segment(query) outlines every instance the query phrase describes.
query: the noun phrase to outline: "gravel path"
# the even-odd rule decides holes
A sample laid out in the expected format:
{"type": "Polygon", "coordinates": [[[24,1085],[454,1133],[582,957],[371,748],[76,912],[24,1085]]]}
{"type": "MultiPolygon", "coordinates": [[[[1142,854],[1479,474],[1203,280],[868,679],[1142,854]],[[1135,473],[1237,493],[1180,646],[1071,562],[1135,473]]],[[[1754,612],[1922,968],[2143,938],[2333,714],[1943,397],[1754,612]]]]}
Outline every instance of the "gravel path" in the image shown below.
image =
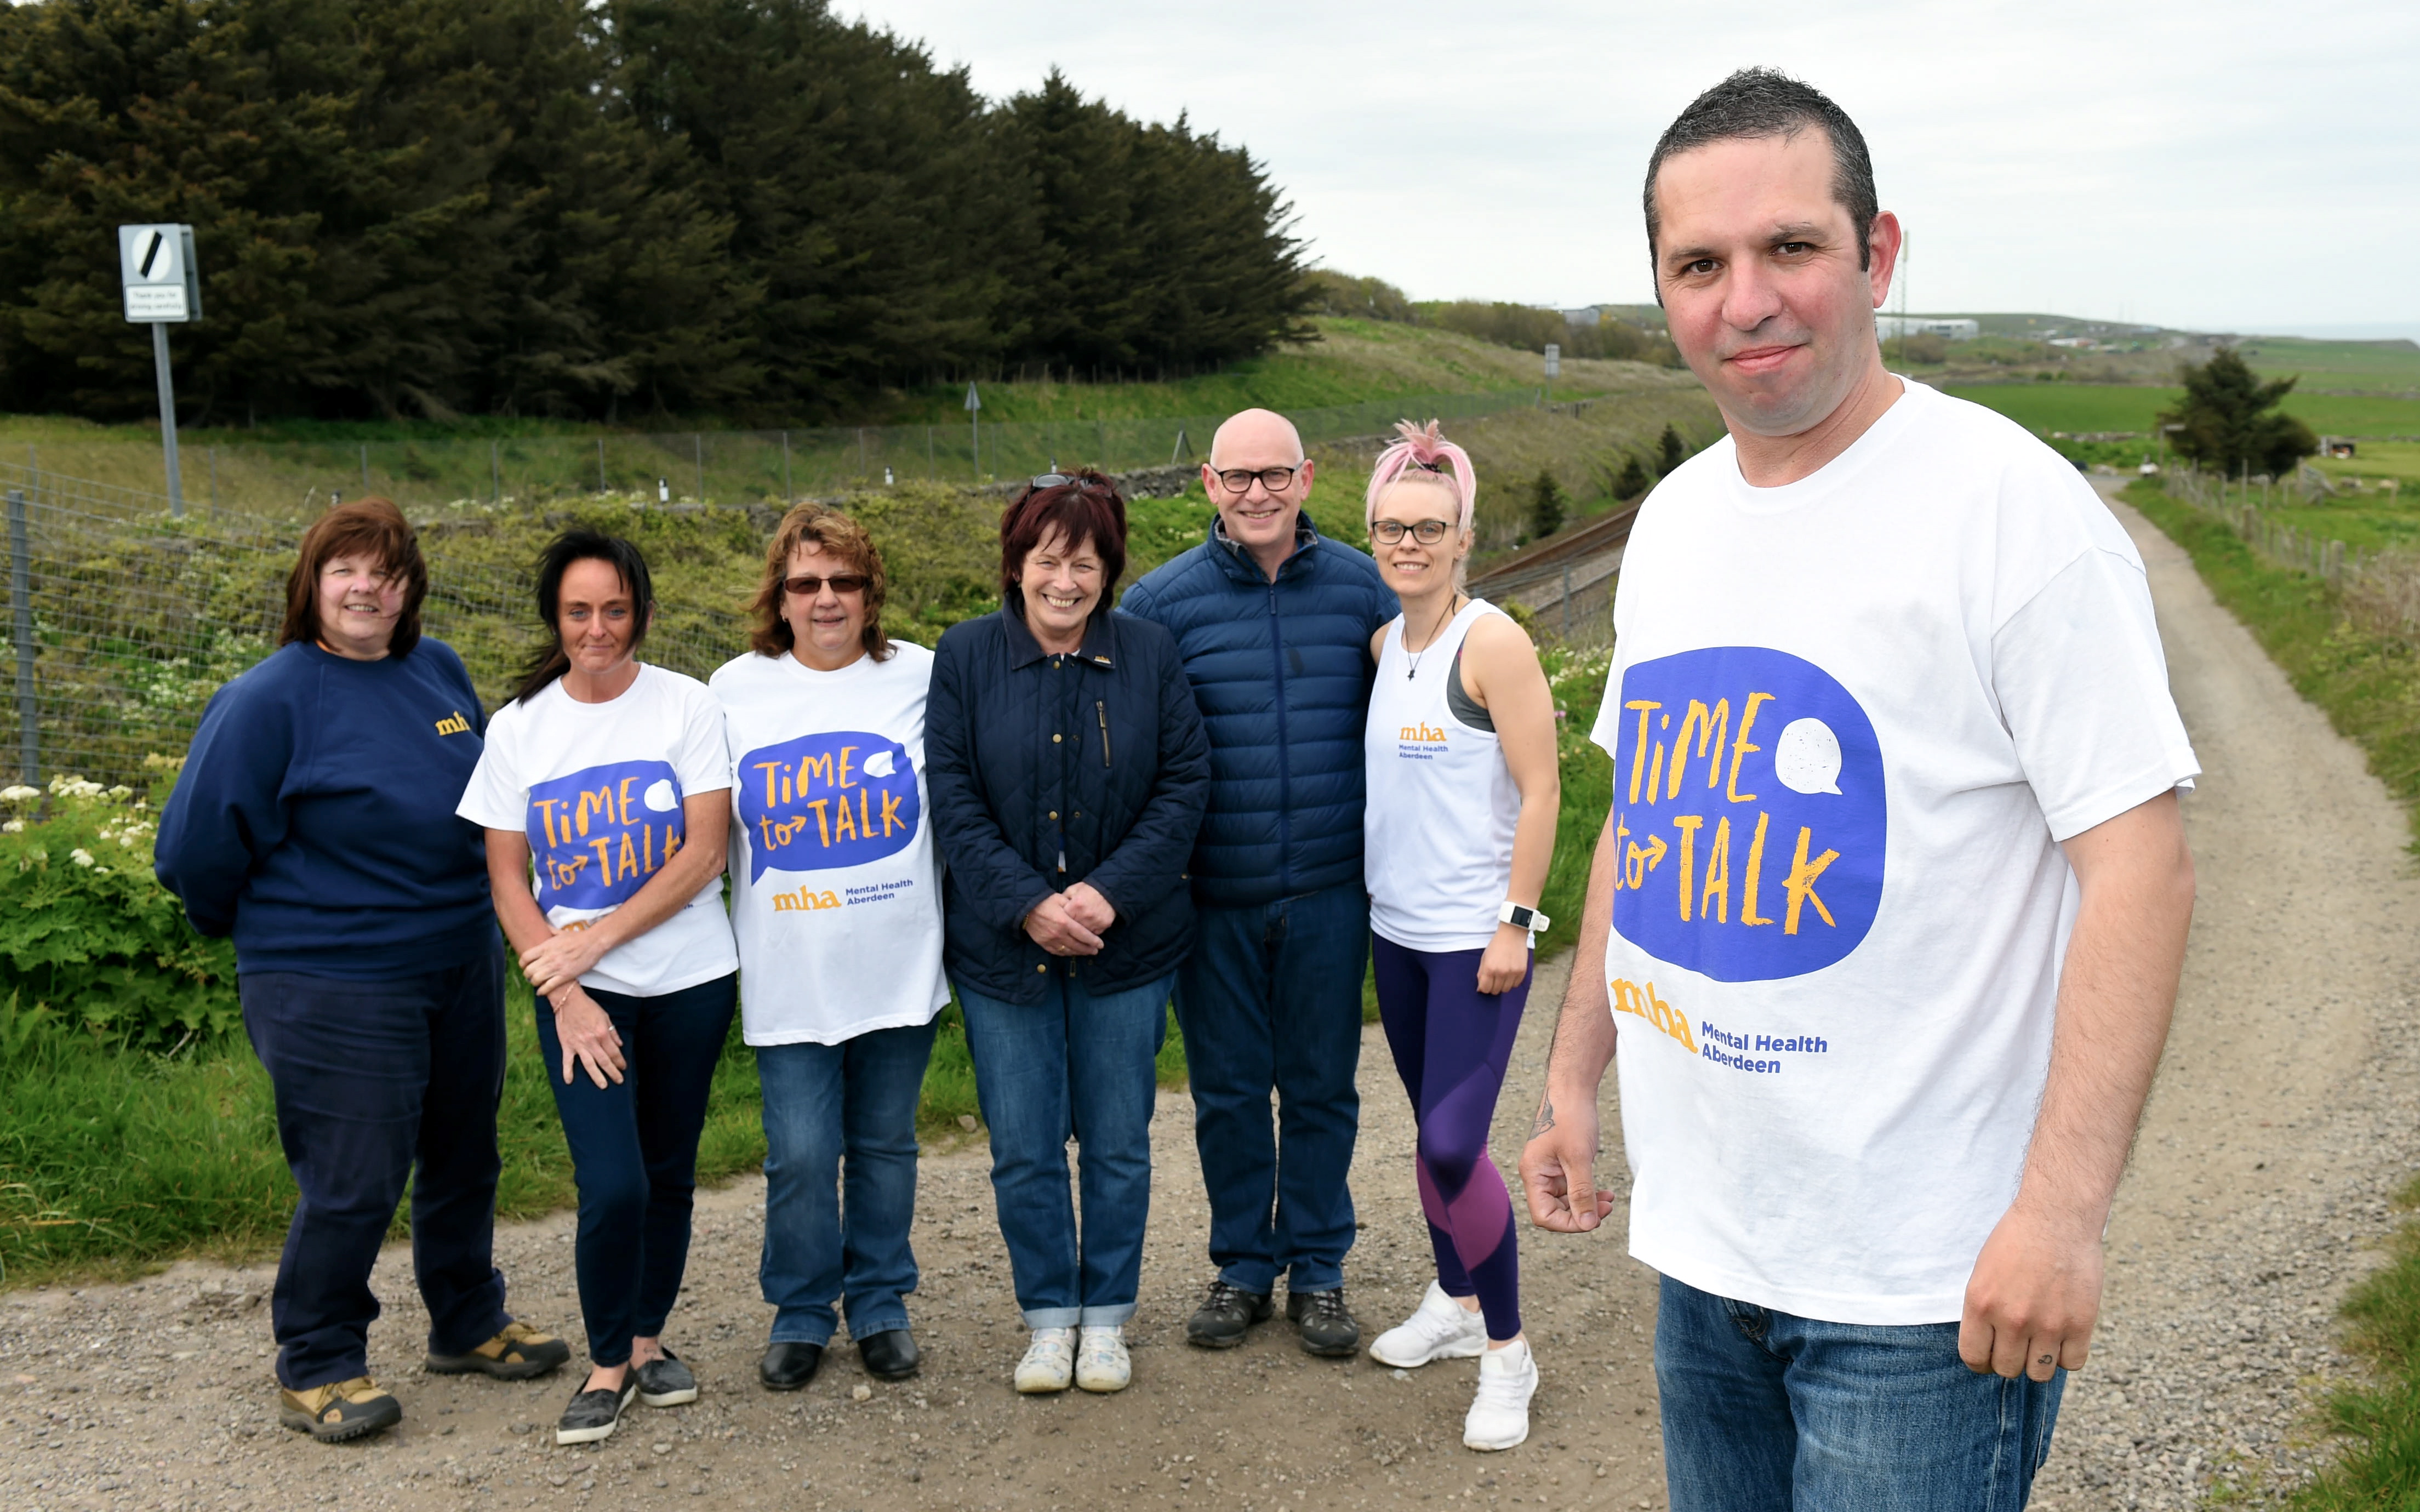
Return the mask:
{"type": "MultiPolygon", "coordinates": [[[[979,1146],[927,1153],[915,1239],[925,1280],[911,1306],[928,1364],[917,1381],[873,1384],[841,1348],[807,1392],[775,1397],[752,1382],[768,1313],[755,1296],[762,1181],[751,1178],[702,1196],[689,1289],[669,1335],[706,1385],[695,1407],[638,1416],[604,1446],[557,1451],[549,1431],[575,1380],[511,1385],[425,1376],[415,1368],[424,1326],[402,1248],[389,1248],[376,1283],[390,1310],[372,1333],[372,1366],[404,1402],[404,1426],[362,1444],[322,1447],[277,1426],[264,1296],[271,1270],[187,1263],[138,1284],[0,1295],[0,1506],[30,1512],[83,1508],[604,1508],[684,1497],[808,1512],[1132,1504],[1154,1507],[1664,1506],[1652,1377],[1652,1276],[1623,1255],[1618,1236],[1524,1236],[1525,1312],[1544,1374],[1528,1444],[1506,1455],[1474,1456],[1457,1442],[1475,1368],[1466,1362],[1411,1373],[1302,1356],[1281,1321],[1222,1355],[1185,1348],[1181,1325],[1208,1272],[1187,1099],[1163,1094],[1155,1131],[1157,1180],[1128,1393],[1020,1399],[1007,1380],[1021,1342],[979,1146]]],[[[2390,1225],[2385,1201],[2414,1161],[2413,902],[2399,810],[2196,580],[2180,552],[2120,506],[2150,565],[2176,690],[2209,774],[2187,805],[2202,891],[2176,1031],[2114,1223],[2109,1302],[2093,1366],[2074,1379],[2036,1505],[2055,1511],[2189,1505],[2216,1473],[2268,1493],[2303,1476],[2317,1452],[2300,1426],[2317,1384],[2351,1367],[2332,1348],[2332,1310],[2390,1225]]],[[[1365,1040],[1356,1194],[1365,1226],[1347,1269],[1357,1309],[1373,1333],[1416,1304],[1430,1263],[1410,1175],[1412,1125],[1374,1027],[1365,1040]]],[[[576,1333],[568,1214],[501,1230],[498,1252],[521,1316],[576,1333]]],[[[1544,967],[1496,1134],[1508,1165],[1525,1133],[1563,966],[1544,967]]]]}

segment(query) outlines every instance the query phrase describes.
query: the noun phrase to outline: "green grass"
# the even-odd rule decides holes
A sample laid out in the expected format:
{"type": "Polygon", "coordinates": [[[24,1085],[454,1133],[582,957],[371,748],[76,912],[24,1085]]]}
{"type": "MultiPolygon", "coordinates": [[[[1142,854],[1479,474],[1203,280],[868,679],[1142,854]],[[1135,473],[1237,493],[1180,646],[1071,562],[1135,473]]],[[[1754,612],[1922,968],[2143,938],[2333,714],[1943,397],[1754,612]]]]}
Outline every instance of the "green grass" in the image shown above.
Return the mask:
{"type": "Polygon", "coordinates": [[[2420,390],[2420,349],[2409,341],[2363,341],[2290,337],[2252,337],[2239,346],[2253,367],[2266,376],[2302,375],[2304,388],[2412,393],[2420,390]]]}
{"type": "MultiPolygon", "coordinates": [[[[1948,392],[1996,411],[2037,431],[2151,431],[2157,412],[2179,401],[2180,388],[2146,385],[2061,383],[1956,384],[1948,392]]],[[[2420,436],[2420,399],[2381,396],[2303,393],[2289,393],[2282,407],[2322,433],[2359,436],[2420,436]]]]}
{"type": "MultiPolygon", "coordinates": [[[[2216,598],[2246,626],[2303,694],[2326,713],[2336,729],[2365,749],[2372,770],[2408,808],[2420,850],[2420,658],[2408,647],[2362,634],[2350,627],[2322,582],[2261,563],[2237,536],[2215,519],[2167,496],[2155,484],[2137,482],[2126,497],[2187,551],[2216,598]]],[[[2420,1507],[2420,1224],[2407,1224],[2393,1240],[2390,1264],[2358,1286],[2344,1306],[2352,1346],[2378,1368],[2373,1382],[2335,1393],[2326,1405],[2325,1425],[2350,1440],[2343,1456],[2289,1503],[2302,1512],[2420,1507]]],[[[2420,1180],[2401,1196],[2406,1208],[2420,1203],[2420,1180]]]]}

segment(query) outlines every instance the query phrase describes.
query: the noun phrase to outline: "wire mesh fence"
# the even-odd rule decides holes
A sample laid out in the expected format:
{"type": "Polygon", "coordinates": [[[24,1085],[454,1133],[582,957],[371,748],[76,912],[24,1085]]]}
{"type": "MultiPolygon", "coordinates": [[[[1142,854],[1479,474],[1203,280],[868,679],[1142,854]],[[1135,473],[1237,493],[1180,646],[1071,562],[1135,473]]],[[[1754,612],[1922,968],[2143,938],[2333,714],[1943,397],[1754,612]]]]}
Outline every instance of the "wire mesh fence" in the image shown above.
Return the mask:
{"type": "MultiPolygon", "coordinates": [[[[298,532],[292,520],[226,511],[172,518],[163,497],[0,463],[8,525],[9,572],[0,620],[10,628],[14,718],[4,768],[13,781],[38,787],[54,772],[141,786],[146,755],[182,753],[215,689],[275,649],[298,532]]],[[[531,581],[525,571],[433,560],[423,627],[461,653],[486,703],[499,702],[534,642],[531,581]]],[[[717,603],[667,601],[661,609],[644,653],[649,661],[702,678],[745,645],[746,624],[733,607],[717,603]]]]}
{"type": "MultiPolygon", "coordinates": [[[[775,503],[909,480],[968,487],[1083,464],[1113,473],[1202,460],[1223,413],[1148,418],[987,423],[977,413],[964,424],[311,443],[188,444],[183,461],[185,504],[194,511],[314,514],[334,497],[386,496],[408,507],[606,494],[690,503],[775,503]]],[[[1308,444],[1380,433],[1404,417],[1466,419],[1535,406],[1537,389],[1490,393],[1412,396],[1289,413],[1308,444]]],[[[156,489],[163,486],[159,451],[143,444],[115,441],[54,445],[55,469],[156,489]]],[[[28,469],[45,465],[41,448],[25,458],[28,469]]]]}

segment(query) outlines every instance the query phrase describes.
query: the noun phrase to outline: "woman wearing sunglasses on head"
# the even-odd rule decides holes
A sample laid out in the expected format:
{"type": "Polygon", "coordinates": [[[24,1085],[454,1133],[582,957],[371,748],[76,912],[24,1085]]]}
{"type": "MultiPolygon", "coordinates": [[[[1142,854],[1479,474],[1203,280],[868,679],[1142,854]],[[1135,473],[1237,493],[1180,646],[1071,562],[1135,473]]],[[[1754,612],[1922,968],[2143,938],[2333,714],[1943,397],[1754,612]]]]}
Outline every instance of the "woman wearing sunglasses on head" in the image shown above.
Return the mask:
{"type": "Polygon", "coordinates": [[[769,543],[753,613],[752,649],[720,667],[708,683],[724,707],[733,755],[732,912],[740,954],[743,1034],[756,1054],[768,1146],[766,1229],[760,1274],[764,1300],[777,1310],[758,1374],[767,1390],[797,1391],[812,1380],[843,1315],[865,1371],[880,1380],[907,1379],[920,1367],[904,1300],[918,1281],[909,1238],[917,1181],[916,1108],[947,988],[942,973],[940,900],[925,786],[925,704],[933,654],[886,635],[880,619],[887,583],[880,554],[861,524],[840,511],[812,503],[790,509],[769,543]]]}
{"type": "Polygon", "coordinates": [[[730,772],[720,708],[699,681],[638,661],[655,608],[649,570],[637,546],[623,538],[574,528],[551,542],[538,563],[536,601],[547,639],[513,698],[496,712],[458,814],[487,830],[487,858],[497,917],[535,992],[538,1037],[573,1166],[581,1207],[574,1260],[593,1368],[558,1420],[557,1443],[593,1442],[611,1436],[632,1396],[659,1409],[695,1401],[697,1380],[660,1340],[686,1272],[697,1149],[714,1073],[735,1008],[737,956],[720,896],[730,772]]]}
{"type": "Polygon", "coordinates": [[[1173,638],[1159,625],[1111,611],[1109,597],[1125,566],[1125,503],[1105,476],[1090,471],[1035,477],[1001,520],[1002,609],[948,630],[936,651],[929,721],[935,818],[948,865],[947,960],[964,1009],[981,1106],[990,1130],[996,1205],[1030,1345],[1014,1372],[1018,1392],[1120,1391],[1131,1376],[1122,1328],[1135,1310],[1150,1187],[1149,1129],[1173,972],[1193,943],[1195,917],[1185,875],[1209,791],[1209,749],[1173,638]],[[1070,1199],[1066,1143],[1080,1142],[1081,1223],[1070,1199]]]}
{"type": "Polygon", "coordinates": [[[1418,1121],[1416,1175],[1438,1272],[1414,1316],[1374,1340],[1370,1352],[1383,1364],[1410,1368],[1439,1359],[1481,1357],[1478,1391],[1465,1421],[1464,1442],[1476,1450],[1505,1450],[1524,1442],[1538,1373],[1520,1326],[1514,1211],[1485,1142],[1529,986],[1532,935],[1549,925],[1536,911],[1553,850],[1560,791],[1551,694],[1531,642],[1508,616],[1461,590],[1471,544],[1475,484],[1467,453],[1444,440],[1435,423],[1398,426],[1402,440],[1380,455],[1365,495],[1373,553],[1404,612],[1373,638],[1376,672],[1366,731],[1365,872],[1370,892],[1375,982],[1383,1026],[1418,1121]]]}

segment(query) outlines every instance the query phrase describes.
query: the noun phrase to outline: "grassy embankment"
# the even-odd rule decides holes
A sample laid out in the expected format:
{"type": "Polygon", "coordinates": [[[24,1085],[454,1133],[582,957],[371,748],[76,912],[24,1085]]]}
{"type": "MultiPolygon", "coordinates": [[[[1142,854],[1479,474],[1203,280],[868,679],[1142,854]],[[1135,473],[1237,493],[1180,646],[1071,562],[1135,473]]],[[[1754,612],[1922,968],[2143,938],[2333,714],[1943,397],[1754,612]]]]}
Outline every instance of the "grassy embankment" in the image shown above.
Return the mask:
{"type": "MultiPolygon", "coordinates": [[[[2009,383],[1951,386],[1949,392],[1997,411],[2040,434],[2139,431],[2142,440],[2120,443],[2052,443],[2070,455],[2123,467],[2160,454],[2152,436],[2156,413],[2180,400],[2181,389],[2149,385],[2009,383]]],[[[2296,390],[2281,406],[2322,435],[2357,438],[2358,455],[2351,459],[2314,458],[2311,464],[2334,479],[2373,486],[2388,478],[2406,490],[2420,484],[2420,399],[2380,394],[2305,393],[2296,390]]],[[[2408,539],[2391,522],[2382,532],[2350,518],[2328,526],[2349,545],[2375,545],[2408,539]]]]}
{"type": "MultiPolygon", "coordinates": [[[[267,1080],[239,1036],[195,1043],[165,1055],[107,1047],[0,1005],[0,1285],[140,1270],[188,1254],[255,1257],[274,1246],[292,1204],[292,1187],[276,1145],[267,1080]]],[[[911,500],[867,496],[866,512],[894,569],[894,602],[916,605],[912,631],[923,640],[957,618],[993,607],[980,587],[995,497],[963,493],[911,500]]],[[[1586,507],[1589,468],[1626,446],[1647,448],[1668,418],[1699,445],[1714,433],[1712,411],[1698,395],[1674,391],[1571,415],[1530,413],[1491,418],[1463,431],[1490,481],[1549,464],[1564,468],[1586,507]]],[[[517,983],[508,1010],[511,1056],[499,1130],[506,1160],[499,1209],[510,1218],[540,1214],[572,1200],[570,1171],[537,1054],[527,990],[517,983]]],[[[1548,650],[1559,702],[1565,706],[1563,826],[1544,911],[1576,923],[1590,845],[1602,823],[1610,789],[1606,759],[1584,740],[1604,679],[1604,657],[1548,650]]],[[[754,581],[760,547],[740,515],[669,516],[597,501],[572,511],[643,535],[664,595],[728,602],[754,581]]],[[[763,1157],[752,1063],[735,1035],[721,1068],[699,1166],[709,1180],[748,1170],[763,1157]]],[[[535,503],[484,514],[429,538],[439,577],[450,557],[468,565],[525,563],[564,515],[535,503]]],[[[961,1030],[946,1020],[919,1112],[929,1140],[943,1147],[961,1137],[960,1119],[975,1114],[971,1068],[961,1030]]],[[[1137,574],[1200,539],[1210,511],[1197,489],[1182,498],[1134,502],[1131,571],[1137,574]]],[[[1357,471],[1367,459],[1336,453],[1311,508],[1323,530],[1360,544],[1357,471]]],[[[499,623],[480,634],[500,666],[511,661],[520,628],[499,623]]],[[[1183,1048],[1172,1033],[1160,1062],[1163,1082],[1182,1082],[1183,1048]]],[[[1511,508],[1511,489],[1485,493],[1497,512],[1511,508]]]]}
{"type": "MultiPolygon", "coordinates": [[[[2187,551],[2213,593],[2253,633],[2301,694],[2323,710],[2338,731],[2365,748],[2372,769],[2411,812],[2420,850],[2420,657],[2412,647],[2355,630],[2321,581],[2268,565],[2221,522],[2168,497],[2153,483],[2130,487],[2127,498],[2187,551]]],[[[2420,1506],[2420,1224],[2407,1224],[2393,1239],[2393,1261],[2356,1289],[2345,1306],[2353,1346],[2378,1367],[2373,1382],[2335,1394],[2326,1406],[2326,1425],[2350,1441],[2343,1457],[2290,1504],[2303,1512],[2334,1512],[2420,1506]]],[[[2420,1178],[2400,1194],[2405,1207],[2420,1206],[2420,1178]]]]}

